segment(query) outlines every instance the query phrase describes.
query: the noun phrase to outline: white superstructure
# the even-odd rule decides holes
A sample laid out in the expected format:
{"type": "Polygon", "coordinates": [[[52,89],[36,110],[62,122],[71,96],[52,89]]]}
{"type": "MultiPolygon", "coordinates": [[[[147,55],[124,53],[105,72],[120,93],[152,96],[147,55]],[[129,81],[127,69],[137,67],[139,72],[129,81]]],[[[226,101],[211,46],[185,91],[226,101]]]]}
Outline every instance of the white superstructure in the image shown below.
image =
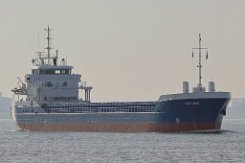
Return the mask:
{"type": "Polygon", "coordinates": [[[26,101],[30,101],[30,102],[34,101],[41,105],[41,104],[46,103],[64,101],[79,101],[79,89],[85,89],[85,97],[84,101],[89,102],[90,100],[90,92],[92,88],[78,83],[81,83],[81,75],[77,74],[73,74],[72,71],[73,67],[67,65],[65,59],[58,60],[58,49],[55,54],[51,54],[50,39],[50,30],[49,26],[46,30],[48,35],[47,40],[48,40],[47,51],[47,55],[42,52],[38,52],[38,57],[32,60],[33,67],[30,74],[25,75],[25,81],[27,84],[24,83],[19,79],[23,85],[19,88],[16,88],[12,90],[15,94],[20,95],[27,95],[26,101]]]}

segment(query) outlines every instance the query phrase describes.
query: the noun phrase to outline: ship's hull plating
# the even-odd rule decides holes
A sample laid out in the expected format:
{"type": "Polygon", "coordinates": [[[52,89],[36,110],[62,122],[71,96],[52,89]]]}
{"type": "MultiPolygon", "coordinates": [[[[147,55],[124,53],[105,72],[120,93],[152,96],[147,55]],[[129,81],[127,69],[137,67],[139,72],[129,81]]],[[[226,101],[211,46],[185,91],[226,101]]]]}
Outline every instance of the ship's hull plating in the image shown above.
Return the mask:
{"type": "Polygon", "coordinates": [[[14,113],[16,123],[22,130],[33,131],[76,131],[99,132],[175,132],[199,130],[219,130],[221,127],[223,116],[226,111],[226,107],[229,101],[229,98],[219,98],[217,99],[213,98],[209,99],[171,100],[158,102],[154,108],[154,111],[150,112],[105,112],[83,113],[14,113]]]}
{"type": "Polygon", "coordinates": [[[74,123],[66,124],[68,123],[61,124],[63,123],[55,124],[43,124],[39,123],[41,124],[19,124],[19,126],[22,130],[27,131],[72,131],[79,132],[77,131],[90,132],[181,132],[199,130],[219,130],[221,126],[221,123],[200,123],[202,124],[189,123],[173,124],[175,123],[153,124],[136,123],[118,124],[108,124],[86,123],[74,123]]]}

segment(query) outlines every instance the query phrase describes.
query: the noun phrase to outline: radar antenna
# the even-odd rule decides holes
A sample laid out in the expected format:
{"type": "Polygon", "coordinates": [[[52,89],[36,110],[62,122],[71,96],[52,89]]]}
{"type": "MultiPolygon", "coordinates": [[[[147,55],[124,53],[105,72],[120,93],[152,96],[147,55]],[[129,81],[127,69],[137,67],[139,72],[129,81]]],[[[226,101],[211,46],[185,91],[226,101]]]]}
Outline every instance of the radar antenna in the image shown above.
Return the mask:
{"type": "MultiPolygon", "coordinates": [[[[202,91],[202,57],[201,59],[202,54],[202,50],[205,49],[209,49],[207,48],[202,48],[201,45],[201,40],[202,42],[201,38],[201,34],[199,32],[199,47],[197,48],[191,48],[194,49],[198,49],[199,51],[199,64],[197,66],[199,70],[199,82],[197,88],[198,86],[199,91],[202,91]]],[[[206,59],[208,59],[208,53],[207,51],[206,59]]],[[[194,57],[194,53],[192,51],[192,57],[194,57]]]]}
{"type": "Polygon", "coordinates": [[[51,46],[51,30],[52,30],[48,25],[48,27],[44,29],[47,33],[47,38],[44,39],[47,39],[47,47],[44,49],[47,49],[47,53],[46,53],[39,51],[39,45],[38,48],[38,52],[35,52],[38,54],[38,58],[37,60],[32,62],[34,64],[36,63],[37,66],[42,65],[47,65],[45,64],[50,65],[57,66],[58,55],[58,51],[57,49],[55,55],[51,54],[51,49],[54,49],[51,46]]]}

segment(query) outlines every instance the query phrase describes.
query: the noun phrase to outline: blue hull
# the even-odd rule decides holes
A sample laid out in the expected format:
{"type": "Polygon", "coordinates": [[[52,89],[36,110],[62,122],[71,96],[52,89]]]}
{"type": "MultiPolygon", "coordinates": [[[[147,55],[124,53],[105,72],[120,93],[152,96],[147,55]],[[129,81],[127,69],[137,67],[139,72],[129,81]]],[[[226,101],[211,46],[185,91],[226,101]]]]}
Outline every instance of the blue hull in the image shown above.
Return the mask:
{"type": "Polygon", "coordinates": [[[222,121],[222,119],[226,112],[226,107],[229,101],[229,98],[219,99],[211,98],[213,99],[202,99],[180,100],[171,100],[158,102],[152,106],[151,111],[145,112],[140,108],[126,112],[122,112],[119,108],[115,108],[109,112],[105,111],[97,111],[95,106],[91,112],[74,112],[74,106],[71,112],[62,113],[54,112],[49,109],[49,113],[26,113],[16,114],[17,125],[23,130],[38,131],[83,131],[116,132],[173,132],[186,131],[199,130],[220,129],[222,121]]]}
{"type": "Polygon", "coordinates": [[[193,100],[176,100],[160,102],[156,107],[160,112],[161,113],[158,117],[158,122],[163,123],[175,123],[176,121],[180,123],[221,123],[222,121],[223,116],[226,112],[226,108],[229,101],[229,99],[195,99],[193,100]]]}

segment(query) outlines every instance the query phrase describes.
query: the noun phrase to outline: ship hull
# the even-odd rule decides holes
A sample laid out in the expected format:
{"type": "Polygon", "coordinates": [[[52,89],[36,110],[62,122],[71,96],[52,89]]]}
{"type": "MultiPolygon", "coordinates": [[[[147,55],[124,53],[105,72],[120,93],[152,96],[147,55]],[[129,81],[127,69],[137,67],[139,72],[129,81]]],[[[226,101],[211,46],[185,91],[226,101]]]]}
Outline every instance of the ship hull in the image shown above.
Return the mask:
{"type": "Polygon", "coordinates": [[[68,123],[62,124],[43,124],[39,123],[41,124],[18,124],[19,128],[20,128],[24,131],[44,131],[53,132],[57,131],[88,132],[184,132],[189,131],[210,130],[220,130],[221,124],[222,123],[204,123],[198,124],[190,123],[174,124],[176,123],[170,124],[172,123],[166,124],[168,123],[162,124],[150,124],[138,123],[116,124],[107,124],[85,123],[76,123],[66,124],[68,123]]]}
{"type": "Polygon", "coordinates": [[[21,130],[28,131],[75,131],[98,132],[180,132],[202,130],[220,130],[223,117],[226,112],[226,108],[230,99],[229,96],[225,98],[183,99],[160,101],[155,104],[154,109],[150,112],[128,112],[103,112],[69,113],[15,113],[14,118],[17,125],[21,130]]]}

